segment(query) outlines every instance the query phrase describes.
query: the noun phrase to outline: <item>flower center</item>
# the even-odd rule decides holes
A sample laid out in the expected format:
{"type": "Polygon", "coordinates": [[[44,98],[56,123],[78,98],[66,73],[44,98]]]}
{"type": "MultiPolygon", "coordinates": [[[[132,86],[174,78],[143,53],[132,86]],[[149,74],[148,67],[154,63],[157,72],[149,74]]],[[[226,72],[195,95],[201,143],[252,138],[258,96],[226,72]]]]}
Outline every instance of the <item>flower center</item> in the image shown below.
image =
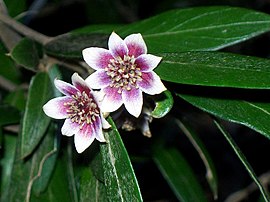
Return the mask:
{"type": "Polygon", "coordinates": [[[115,59],[110,59],[110,64],[109,62],[108,67],[105,68],[107,75],[111,77],[111,80],[110,87],[117,88],[118,88],[118,93],[122,93],[123,90],[130,90],[133,88],[138,88],[137,81],[138,81],[142,80],[141,76],[142,76],[141,70],[137,66],[135,63],[135,59],[134,56],[131,56],[125,55],[123,60],[121,57],[113,58],[115,59]]]}
{"type": "Polygon", "coordinates": [[[95,122],[97,116],[98,117],[100,113],[100,112],[98,107],[96,103],[93,98],[88,95],[84,90],[81,94],[81,92],[77,92],[77,94],[73,95],[72,96],[73,100],[69,102],[64,103],[64,105],[69,107],[67,110],[68,118],[70,118],[72,122],[77,122],[80,126],[80,130],[86,124],[92,124],[92,122],[95,122]]]}

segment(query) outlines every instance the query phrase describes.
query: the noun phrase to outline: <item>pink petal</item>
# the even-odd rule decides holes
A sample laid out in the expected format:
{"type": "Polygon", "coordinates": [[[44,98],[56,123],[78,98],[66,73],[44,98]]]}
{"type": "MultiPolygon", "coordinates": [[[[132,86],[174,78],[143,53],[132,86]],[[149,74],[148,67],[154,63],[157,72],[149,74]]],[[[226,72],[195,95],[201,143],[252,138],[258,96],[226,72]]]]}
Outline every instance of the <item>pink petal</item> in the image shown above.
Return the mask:
{"type": "Polygon", "coordinates": [[[95,122],[92,124],[93,128],[93,129],[95,132],[95,136],[97,140],[101,142],[105,142],[105,140],[102,129],[102,124],[100,118],[97,118],[95,122]]]}
{"type": "Polygon", "coordinates": [[[75,87],[70,84],[65,82],[61,80],[56,79],[55,78],[54,83],[56,87],[62,94],[66,95],[71,96],[77,93],[78,91],[75,87]]]}
{"type": "Polygon", "coordinates": [[[67,117],[67,111],[68,107],[67,107],[63,104],[72,101],[72,98],[67,96],[62,96],[64,97],[59,97],[52,99],[46,103],[43,107],[43,110],[47,116],[57,119],[63,119],[67,117]]]}
{"type": "Polygon", "coordinates": [[[66,119],[61,129],[61,133],[66,136],[71,136],[75,134],[80,130],[79,127],[80,127],[78,123],[73,122],[69,119],[66,119]]]}
{"type": "Polygon", "coordinates": [[[109,38],[108,45],[110,51],[115,58],[119,56],[123,59],[125,54],[126,56],[128,52],[128,50],[127,45],[125,43],[117,34],[113,32],[110,36],[109,38]]]}
{"type": "Polygon", "coordinates": [[[111,81],[110,77],[106,74],[106,72],[101,70],[97,70],[97,71],[93,73],[89,76],[87,77],[85,81],[91,88],[96,89],[100,89],[105,87],[109,85],[111,81]]]}
{"type": "Polygon", "coordinates": [[[128,36],[124,39],[124,41],[127,46],[129,51],[129,55],[132,56],[132,54],[135,58],[138,57],[140,55],[148,53],[147,52],[147,48],[145,43],[143,39],[141,34],[132,34],[128,36]]]}
{"type": "Polygon", "coordinates": [[[91,47],[89,48],[87,48],[82,51],[82,54],[85,61],[90,67],[96,70],[103,69],[107,67],[110,61],[110,59],[113,59],[113,56],[112,56],[110,51],[103,48],[91,47]]]}
{"type": "Polygon", "coordinates": [[[134,88],[132,88],[132,89],[128,91],[129,90],[124,90],[122,93],[123,100],[125,107],[130,114],[138,118],[141,113],[142,108],[143,104],[143,99],[141,90],[134,88]]]}
{"type": "Polygon", "coordinates": [[[85,124],[82,129],[78,130],[78,131],[75,135],[74,139],[75,147],[78,153],[81,153],[91,145],[94,140],[96,136],[91,124],[85,124]]]}
{"type": "Polygon", "coordinates": [[[122,97],[120,93],[116,92],[119,90],[117,88],[107,87],[102,90],[102,91],[105,95],[105,96],[100,107],[101,111],[104,112],[112,112],[117,110],[123,103],[122,97]]]}
{"type": "Polygon", "coordinates": [[[162,58],[162,57],[155,56],[150,54],[142,54],[144,55],[140,55],[137,59],[136,57],[135,64],[137,64],[137,68],[138,67],[140,68],[142,72],[148,72],[153,70],[160,62],[162,58]]]}
{"type": "Polygon", "coordinates": [[[73,85],[81,92],[85,91],[87,94],[91,91],[84,80],[76,73],[74,73],[71,78],[72,82],[73,85]]]}
{"type": "Polygon", "coordinates": [[[152,95],[156,94],[160,94],[162,92],[166,90],[166,88],[161,81],[159,77],[156,73],[152,71],[153,72],[142,73],[142,81],[138,81],[137,83],[141,90],[146,93],[152,95]]]}

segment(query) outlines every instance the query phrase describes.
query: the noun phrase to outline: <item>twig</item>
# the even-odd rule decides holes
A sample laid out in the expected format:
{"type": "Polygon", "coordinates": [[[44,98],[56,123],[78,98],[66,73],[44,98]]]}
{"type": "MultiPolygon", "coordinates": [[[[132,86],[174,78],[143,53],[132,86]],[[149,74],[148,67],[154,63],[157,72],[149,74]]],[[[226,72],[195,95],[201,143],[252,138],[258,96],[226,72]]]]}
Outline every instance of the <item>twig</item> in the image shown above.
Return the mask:
{"type": "Polygon", "coordinates": [[[14,91],[17,87],[17,85],[8,80],[2,76],[0,74],[0,88],[2,88],[8,91],[14,91]]]}
{"type": "Polygon", "coordinates": [[[49,37],[38,32],[20,23],[13,19],[8,16],[4,15],[5,14],[0,13],[0,21],[2,21],[2,22],[23,35],[28,37],[44,45],[49,42],[49,41],[53,39],[53,37],[49,37]]]}

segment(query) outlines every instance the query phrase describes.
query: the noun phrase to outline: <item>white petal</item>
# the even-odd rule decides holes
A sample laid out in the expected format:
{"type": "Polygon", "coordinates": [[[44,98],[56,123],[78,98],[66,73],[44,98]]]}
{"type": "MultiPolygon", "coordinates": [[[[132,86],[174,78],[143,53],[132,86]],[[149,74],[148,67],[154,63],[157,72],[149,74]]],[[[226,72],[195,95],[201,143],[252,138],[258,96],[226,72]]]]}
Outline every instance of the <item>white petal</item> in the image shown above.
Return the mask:
{"type": "Polygon", "coordinates": [[[111,81],[110,77],[107,75],[105,71],[101,70],[97,70],[97,71],[88,76],[85,81],[86,81],[86,82],[91,88],[96,89],[100,89],[105,87],[109,85],[111,81]]]}
{"type": "Polygon", "coordinates": [[[126,44],[128,48],[129,52],[128,54],[131,56],[133,55],[135,58],[139,56],[139,55],[146,54],[147,52],[147,48],[142,36],[139,32],[138,34],[132,34],[128,36],[124,39],[124,41],[126,44]]]}
{"type": "Polygon", "coordinates": [[[105,118],[101,115],[102,127],[105,129],[109,129],[111,126],[105,118]]]}
{"type": "Polygon", "coordinates": [[[102,93],[103,91],[105,95],[100,107],[101,111],[104,112],[111,112],[115,111],[120,108],[123,103],[122,97],[121,94],[118,93],[116,88],[107,87],[102,90],[102,93]]]}
{"type": "Polygon", "coordinates": [[[110,51],[106,49],[102,48],[92,47],[88,48],[87,48],[82,51],[82,54],[85,61],[90,67],[96,70],[101,69],[103,69],[107,67],[110,61],[110,59],[113,59],[113,56],[112,56],[110,51]]]}
{"type": "Polygon", "coordinates": [[[92,125],[95,132],[95,137],[98,141],[103,142],[105,142],[106,141],[103,134],[102,128],[102,124],[100,119],[98,119],[92,124],[94,125],[92,125]]]}
{"type": "Polygon", "coordinates": [[[162,58],[163,57],[154,56],[156,55],[146,54],[142,54],[144,55],[140,55],[137,59],[136,57],[135,63],[137,66],[138,67],[139,67],[142,72],[147,72],[151,71],[155,68],[157,67],[157,66],[160,62],[162,58]]]}
{"type": "Polygon", "coordinates": [[[163,84],[159,77],[155,72],[151,71],[152,72],[142,73],[142,81],[138,81],[138,83],[137,83],[141,90],[146,93],[152,95],[159,94],[164,91],[166,90],[166,88],[163,84]]]}
{"type": "Polygon", "coordinates": [[[60,97],[54,98],[49,101],[43,106],[43,110],[46,115],[53,118],[58,119],[63,119],[67,117],[67,110],[68,108],[63,104],[72,101],[72,98],[71,98],[67,96],[62,96],[64,97],[60,97]]]}
{"type": "Polygon", "coordinates": [[[72,83],[79,91],[83,92],[83,91],[87,92],[91,91],[87,85],[84,79],[79,76],[78,73],[74,73],[71,78],[72,82],[72,83]]]}
{"type": "Polygon", "coordinates": [[[134,88],[130,90],[129,91],[125,90],[124,90],[122,94],[123,100],[125,107],[130,114],[138,118],[141,113],[143,104],[143,99],[141,90],[134,88]]]}
{"type": "Polygon", "coordinates": [[[71,96],[77,93],[78,91],[75,87],[68,83],[61,80],[56,79],[55,78],[54,83],[56,87],[62,94],[66,95],[71,96]]]}
{"type": "Polygon", "coordinates": [[[66,119],[61,129],[61,133],[66,136],[72,136],[77,133],[79,129],[79,125],[78,124],[73,122],[69,119],[66,119]]]}
{"type": "Polygon", "coordinates": [[[86,124],[85,128],[80,130],[75,134],[74,139],[75,147],[78,153],[81,153],[91,145],[94,140],[96,136],[94,133],[94,131],[91,126],[92,125],[86,124]]]}
{"type": "Polygon", "coordinates": [[[124,40],[123,40],[114,32],[110,35],[109,39],[108,44],[109,49],[111,53],[115,58],[121,56],[119,57],[124,58],[124,55],[127,55],[128,51],[127,45],[125,44],[124,40]]]}

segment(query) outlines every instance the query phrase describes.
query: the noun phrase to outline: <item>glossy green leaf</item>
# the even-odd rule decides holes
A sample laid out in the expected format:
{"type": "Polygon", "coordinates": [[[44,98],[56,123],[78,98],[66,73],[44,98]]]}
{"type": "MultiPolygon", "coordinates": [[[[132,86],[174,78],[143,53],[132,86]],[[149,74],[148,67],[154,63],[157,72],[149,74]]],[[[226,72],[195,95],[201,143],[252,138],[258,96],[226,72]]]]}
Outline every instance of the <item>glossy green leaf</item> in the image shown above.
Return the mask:
{"type": "Polygon", "coordinates": [[[155,102],[155,107],[151,114],[154,118],[161,118],[165,116],[170,111],[173,106],[173,98],[171,92],[167,90],[168,91],[166,91],[159,95],[154,98],[153,98],[155,102]]]}
{"type": "Polygon", "coordinates": [[[100,148],[102,156],[102,160],[104,173],[104,177],[106,189],[107,196],[109,201],[142,201],[142,197],[139,188],[129,157],[119,134],[111,118],[109,118],[109,122],[113,127],[107,132],[105,134],[106,143],[101,145],[100,148]]]}
{"type": "Polygon", "coordinates": [[[20,14],[24,11],[26,10],[26,0],[19,0],[21,1],[13,0],[4,0],[6,6],[9,14],[10,16],[15,17],[20,14]]]}
{"type": "Polygon", "coordinates": [[[69,178],[70,177],[67,172],[68,167],[66,159],[64,155],[60,157],[62,158],[58,158],[56,162],[56,166],[55,168],[49,184],[45,192],[44,192],[39,195],[31,194],[30,202],[59,202],[61,201],[66,202],[75,202],[77,201],[72,194],[73,192],[72,187],[70,187],[70,180],[74,180],[69,178]]]}
{"type": "Polygon", "coordinates": [[[164,80],[177,83],[210,86],[234,87],[245,88],[249,88],[270,89],[270,60],[261,58],[239,55],[229,53],[213,52],[187,52],[185,53],[178,53],[160,54],[163,58],[162,62],[155,70],[160,77],[164,80]]]}
{"type": "Polygon", "coordinates": [[[106,189],[105,184],[97,179],[89,167],[82,169],[80,184],[80,201],[109,201],[107,200],[106,189]]]}
{"type": "MultiPolygon", "coordinates": [[[[268,138],[270,138],[270,127],[269,123],[270,113],[270,105],[268,100],[262,101],[259,100],[257,101],[253,99],[257,97],[265,96],[264,92],[262,92],[262,95],[256,94],[252,94],[252,91],[249,91],[250,96],[246,97],[248,98],[244,100],[245,94],[237,91],[234,92],[230,90],[230,94],[224,91],[220,90],[211,92],[212,96],[207,93],[205,94],[193,93],[195,94],[181,93],[176,94],[193,105],[203,110],[221,118],[226,120],[244,125],[264,135],[268,138]],[[239,95],[236,98],[235,95],[239,95]],[[249,97],[253,97],[252,99],[249,97]]],[[[202,89],[197,91],[203,91],[202,89]]]]}
{"type": "Polygon", "coordinates": [[[29,91],[27,100],[25,113],[23,118],[22,129],[21,154],[23,158],[29,155],[36,147],[40,141],[44,134],[50,122],[50,117],[46,116],[42,109],[43,105],[53,96],[53,90],[52,86],[51,81],[47,73],[39,73],[32,78],[29,91]]]}
{"type": "Polygon", "coordinates": [[[0,51],[0,76],[2,76],[8,80],[16,84],[19,83],[19,72],[15,65],[14,61],[12,61],[12,59],[0,51]]]}
{"type": "MultiPolygon", "coordinates": [[[[150,52],[154,53],[169,52],[178,52],[194,50],[217,50],[253,37],[266,32],[270,30],[270,16],[266,14],[242,8],[232,7],[216,6],[214,7],[198,7],[174,10],[163,13],[145,20],[124,26],[118,26],[114,29],[104,27],[104,29],[109,34],[113,31],[115,31],[123,37],[129,34],[140,32],[143,36],[150,52]]],[[[90,25],[89,32],[101,32],[101,30],[92,29],[90,25]]],[[[86,27],[82,30],[85,34],[86,27]]]]}
{"type": "Polygon", "coordinates": [[[201,187],[196,178],[196,177],[191,168],[180,152],[173,148],[159,148],[153,152],[153,157],[155,162],[164,177],[169,184],[179,201],[186,202],[192,202],[196,201],[205,202],[207,201],[204,193],[201,187]]]}
{"type": "Polygon", "coordinates": [[[6,125],[8,124],[12,124],[19,123],[21,116],[20,111],[17,109],[11,106],[7,105],[0,105],[0,126],[6,125]]]}
{"type": "Polygon", "coordinates": [[[265,202],[269,202],[270,198],[268,194],[268,192],[264,187],[256,175],[253,169],[240,149],[235,142],[232,137],[225,129],[217,120],[214,120],[214,124],[215,123],[217,127],[226,139],[240,160],[243,165],[248,172],[250,176],[254,182],[258,187],[265,201],[265,202]]]}
{"type": "Polygon", "coordinates": [[[176,122],[176,123],[182,131],[185,134],[192,144],[197,151],[201,158],[205,166],[206,170],[206,178],[209,185],[213,194],[215,200],[217,200],[218,196],[218,185],[216,169],[215,170],[214,164],[205,146],[193,129],[192,129],[186,121],[181,120],[181,121],[177,119],[176,122]]]}
{"type": "Polygon", "coordinates": [[[9,180],[11,177],[11,173],[13,165],[15,154],[17,137],[13,135],[5,134],[3,136],[3,145],[1,145],[1,151],[2,149],[0,162],[1,172],[1,178],[0,189],[0,193],[5,193],[7,189],[9,181],[9,180]]]}
{"type": "Polygon", "coordinates": [[[32,40],[28,39],[29,38],[24,38],[14,47],[10,54],[11,54],[12,59],[18,64],[32,71],[36,71],[38,67],[41,53],[41,46],[32,40]]]}
{"type": "Polygon", "coordinates": [[[32,193],[32,186],[34,181],[39,175],[44,165],[44,163],[48,156],[55,150],[54,146],[56,141],[53,124],[35,151],[35,153],[26,159],[21,159],[21,147],[20,149],[21,143],[19,142],[23,139],[20,133],[16,150],[15,158],[9,183],[6,191],[1,197],[1,201],[10,202],[29,201],[30,197],[32,193]]]}
{"type": "Polygon", "coordinates": [[[56,38],[45,45],[45,50],[47,54],[55,55],[59,57],[74,58],[81,58],[82,56],[82,50],[85,48],[93,46],[102,47],[107,47],[108,35],[106,34],[95,33],[91,34],[80,34],[72,33],[74,34],[70,34],[62,35],[56,38]]]}

